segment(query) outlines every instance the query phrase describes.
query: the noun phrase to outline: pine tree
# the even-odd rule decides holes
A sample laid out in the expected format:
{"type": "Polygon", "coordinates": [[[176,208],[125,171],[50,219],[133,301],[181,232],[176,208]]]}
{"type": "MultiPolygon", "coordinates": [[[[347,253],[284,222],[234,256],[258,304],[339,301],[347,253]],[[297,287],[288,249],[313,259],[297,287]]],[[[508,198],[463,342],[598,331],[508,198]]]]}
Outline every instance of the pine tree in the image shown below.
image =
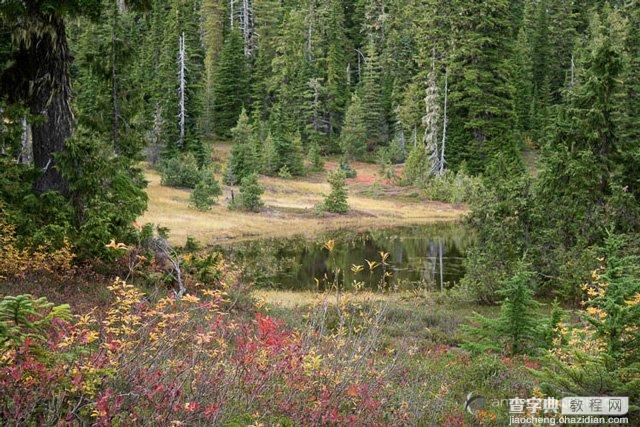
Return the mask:
{"type": "Polygon", "coordinates": [[[339,169],[330,173],[329,174],[327,179],[331,187],[331,192],[326,197],[321,208],[325,211],[343,214],[348,212],[347,193],[345,180],[346,178],[344,173],[339,169]]]}
{"type": "Polygon", "coordinates": [[[503,298],[499,317],[495,319],[476,314],[473,319],[479,326],[466,328],[472,340],[466,343],[465,347],[474,351],[484,351],[488,349],[499,351],[506,351],[511,354],[521,354],[529,352],[541,346],[539,321],[536,312],[539,305],[534,298],[531,286],[533,274],[525,263],[521,263],[516,269],[516,273],[505,282],[499,293],[503,298]]]}
{"type": "Polygon", "coordinates": [[[321,155],[320,148],[317,143],[311,143],[308,151],[307,158],[310,164],[311,172],[319,172],[324,170],[324,163],[323,159],[321,155]]]}
{"type": "Polygon", "coordinates": [[[335,152],[335,145],[332,141],[337,141],[344,117],[346,105],[349,99],[348,76],[348,69],[349,41],[346,35],[345,21],[343,3],[339,0],[330,0],[325,3],[325,31],[323,44],[325,44],[326,54],[326,82],[328,134],[331,142],[330,150],[335,152]]]}
{"type": "Polygon", "coordinates": [[[626,103],[624,107],[624,117],[621,121],[621,130],[625,143],[620,152],[625,170],[622,175],[623,181],[621,185],[634,195],[636,200],[640,200],[640,31],[636,31],[640,26],[640,6],[637,1],[627,3],[625,8],[621,12],[628,21],[628,27],[625,50],[628,62],[623,78],[626,103]]]}
{"type": "Polygon", "coordinates": [[[567,92],[567,102],[561,108],[556,121],[551,143],[545,149],[537,188],[539,215],[545,218],[545,226],[555,230],[551,242],[539,242],[564,253],[577,244],[594,244],[602,239],[606,228],[612,222],[622,228],[627,221],[637,222],[638,209],[631,209],[632,203],[622,202],[632,196],[620,190],[625,178],[621,174],[623,153],[634,144],[626,139],[622,130],[626,117],[623,98],[624,88],[620,79],[624,71],[625,57],[620,41],[624,39],[624,29],[617,13],[609,9],[602,18],[598,15],[594,16],[591,27],[590,42],[584,55],[584,63],[579,65],[579,81],[571,92],[567,92]],[[614,212],[619,210],[626,214],[607,218],[606,211],[614,212]]]}
{"type": "Polygon", "coordinates": [[[364,109],[361,98],[355,93],[354,93],[346,113],[345,122],[343,126],[341,137],[341,147],[344,155],[349,162],[362,157],[366,151],[367,146],[366,141],[366,130],[364,109]]]}
{"type": "Polygon", "coordinates": [[[385,114],[383,94],[382,90],[383,86],[382,71],[379,59],[377,47],[371,37],[366,48],[366,58],[362,78],[362,85],[361,92],[363,121],[366,131],[366,135],[365,139],[369,150],[373,150],[376,147],[387,142],[388,136],[388,126],[385,114]]]}
{"type": "Polygon", "coordinates": [[[213,95],[214,99],[213,118],[214,133],[221,138],[229,138],[231,134],[231,129],[235,126],[242,109],[248,102],[248,80],[242,36],[238,30],[234,29],[228,34],[219,57],[215,72],[213,95]]]}
{"type": "Polygon", "coordinates": [[[240,188],[239,207],[243,210],[254,212],[259,212],[264,205],[261,199],[261,195],[264,193],[264,189],[259,183],[257,174],[254,173],[242,179],[240,188]]]}
{"type": "Polygon", "coordinates": [[[160,45],[160,53],[157,59],[154,88],[152,94],[152,109],[161,115],[162,134],[157,136],[167,156],[171,156],[183,151],[189,151],[195,154],[201,165],[207,160],[200,136],[199,124],[202,111],[202,98],[203,54],[200,41],[199,22],[195,0],[174,0],[169,9],[163,1],[155,4],[152,12],[154,25],[158,25],[162,32],[154,35],[150,42],[156,44],[150,48],[157,50],[160,45]],[[184,112],[183,125],[181,118],[184,112]],[[180,55],[182,47],[184,55],[180,55]]]}
{"type": "Polygon", "coordinates": [[[451,20],[451,29],[456,47],[452,55],[450,67],[450,95],[451,105],[449,133],[449,164],[455,169],[464,161],[472,173],[480,173],[500,153],[506,154],[511,158],[518,159],[515,142],[512,136],[513,106],[508,78],[508,65],[511,31],[508,4],[507,0],[492,0],[474,3],[458,0],[453,2],[453,7],[456,13],[451,20]]]}
{"type": "Polygon", "coordinates": [[[254,58],[252,72],[252,98],[255,104],[252,108],[259,113],[259,120],[267,120],[268,113],[273,101],[273,93],[277,88],[272,86],[273,73],[272,62],[276,56],[278,36],[282,28],[282,22],[284,18],[284,8],[280,0],[253,0],[255,37],[254,35],[255,45],[254,58]]]}
{"type": "Polygon", "coordinates": [[[218,198],[222,193],[220,186],[213,175],[212,171],[205,169],[202,173],[202,177],[193,190],[190,195],[189,201],[192,206],[201,211],[208,211],[216,202],[218,198]]]}
{"type": "Polygon", "coordinates": [[[202,40],[204,47],[205,54],[204,59],[204,86],[203,101],[202,130],[204,135],[209,135],[213,132],[214,86],[216,67],[223,44],[224,40],[224,28],[226,21],[226,0],[202,0],[200,6],[200,14],[202,21],[202,40]]]}
{"type": "Polygon", "coordinates": [[[233,145],[230,159],[225,172],[225,183],[228,185],[236,185],[245,177],[260,170],[259,159],[255,151],[254,136],[254,132],[244,108],[243,109],[238,119],[236,127],[232,131],[234,145],[233,145]]]}
{"type": "Polygon", "coordinates": [[[404,171],[406,180],[411,183],[424,184],[430,177],[441,173],[440,157],[441,144],[439,136],[440,116],[440,110],[437,84],[436,79],[435,62],[433,62],[425,90],[425,97],[423,98],[424,114],[422,117],[422,126],[424,130],[424,134],[421,143],[412,148],[406,163],[404,171]]]}

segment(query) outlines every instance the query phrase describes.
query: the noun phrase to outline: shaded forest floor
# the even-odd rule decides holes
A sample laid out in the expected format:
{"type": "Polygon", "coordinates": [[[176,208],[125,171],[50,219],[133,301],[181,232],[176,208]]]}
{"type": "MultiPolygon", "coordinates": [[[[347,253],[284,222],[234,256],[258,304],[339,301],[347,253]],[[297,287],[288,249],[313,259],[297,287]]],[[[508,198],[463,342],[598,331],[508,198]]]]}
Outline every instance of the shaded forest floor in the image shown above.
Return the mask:
{"type": "MultiPolygon", "coordinates": [[[[232,196],[240,194],[237,187],[223,186],[223,195],[210,211],[201,212],[188,205],[190,190],[160,186],[160,175],[151,168],[146,168],[146,177],[149,183],[147,190],[149,201],[148,210],[138,221],[169,228],[172,244],[184,244],[187,236],[193,236],[205,244],[233,242],[260,237],[283,237],[299,234],[312,236],[324,231],[346,228],[358,229],[430,223],[437,221],[458,219],[467,211],[465,206],[424,200],[415,187],[403,187],[381,177],[378,165],[358,162],[352,165],[357,172],[356,178],[347,180],[349,195],[350,212],[345,215],[327,214],[318,215],[314,209],[323,199],[330,189],[326,181],[326,172],[337,167],[337,159],[331,158],[326,160],[325,171],[291,179],[261,176],[260,181],[266,191],[262,197],[265,206],[260,213],[252,213],[233,211],[227,208],[232,196]]],[[[224,165],[228,158],[231,146],[217,144],[213,150],[213,157],[224,165]]]]}

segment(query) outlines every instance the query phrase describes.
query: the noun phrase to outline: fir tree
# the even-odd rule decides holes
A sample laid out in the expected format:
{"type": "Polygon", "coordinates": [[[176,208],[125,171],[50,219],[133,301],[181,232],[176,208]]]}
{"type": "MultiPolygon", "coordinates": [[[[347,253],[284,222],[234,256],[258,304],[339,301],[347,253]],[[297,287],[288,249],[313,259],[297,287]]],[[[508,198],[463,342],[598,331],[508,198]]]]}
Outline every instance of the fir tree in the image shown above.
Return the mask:
{"type": "Polygon", "coordinates": [[[235,126],[242,109],[248,102],[248,80],[242,36],[238,30],[234,29],[228,34],[219,57],[215,72],[213,95],[214,100],[213,115],[213,125],[216,136],[228,139],[231,135],[231,129],[235,126]]]}
{"type": "Polygon", "coordinates": [[[309,149],[307,154],[307,158],[310,164],[311,170],[313,172],[319,172],[324,170],[324,162],[321,155],[320,149],[317,143],[312,143],[309,149]]]}
{"type": "Polygon", "coordinates": [[[541,232],[535,244],[547,249],[538,256],[539,267],[546,275],[555,276],[563,270],[562,263],[572,263],[572,257],[586,247],[603,241],[607,227],[613,226],[616,231],[632,230],[638,223],[639,213],[633,193],[623,190],[625,162],[625,152],[633,147],[633,143],[626,138],[623,125],[628,118],[623,96],[624,87],[620,78],[623,74],[626,60],[620,41],[624,39],[625,28],[616,11],[605,9],[603,18],[595,14],[590,29],[590,40],[578,70],[579,79],[572,91],[568,92],[566,104],[560,108],[551,139],[544,151],[536,191],[536,215],[545,219],[539,228],[554,231],[547,233],[541,232]]]}
{"type": "Polygon", "coordinates": [[[207,135],[211,134],[213,130],[214,102],[214,87],[216,67],[223,44],[224,40],[224,28],[226,21],[226,0],[202,0],[200,6],[200,14],[202,21],[202,40],[204,47],[204,78],[203,101],[202,128],[203,134],[207,135]]]}
{"type": "Polygon", "coordinates": [[[451,20],[451,28],[456,46],[451,61],[450,95],[451,105],[449,141],[449,163],[456,169],[464,161],[472,173],[480,173],[499,153],[503,153],[514,159],[518,158],[514,139],[512,136],[513,106],[508,78],[508,62],[510,47],[511,28],[508,12],[508,2],[504,0],[492,0],[474,3],[459,0],[452,3],[456,13],[451,20]]]}
{"type": "Polygon", "coordinates": [[[422,119],[422,124],[424,131],[423,144],[428,157],[428,163],[424,165],[427,174],[435,174],[441,172],[439,143],[440,143],[438,130],[440,122],[440,110],[434,63],[431,70],[425,93],[424,103],[425,107],[425,113],[422,119]]]}
{"type": "Polygon", "coordinates": [[[201,211],[205,211],[210,210],[222,193],[220,186],[213,175],[212,171],[205,169],[202,173],[202,177],[193,190],[190,195],[189,201],[192,206],[201,211]]]}
{"type": "Polygon", "coordinates": [[[340,169],[332,172],[328,175],[327,179],[331,187],[331,192],[326,197],[322,205],[322,210],[330,212],[343,214],[348,212],[347,193],[345,180],[346,176],[340,169]]]}
{"type": "Polygon", "coordinates": [[[225,183],[228,185],[235,185],[241,182],[242,179],[252,173],[259,172],[259,159],[257,153],[254,152],[255,148],[254,140],[254,132],[245,110],[243,109],[238,119],[236,127],[231,131],[234,144],[232,148],[231,155],[225,174],[225,183]]]}
{"type": "Polygon", "coordinates": [[[384,108],[382,70],[376,45],[371,38],[367,46],[365,63],[362,78],[362,89],[361,93],[363,122],[366,130],[366,134],[365,139],[369,150],[373,150],[377,146],[387,142],[388,136],[388,126],[384,108]]]}
{"type": "Polygon", "coordinates": [[[366,132],[365,117],[362,100],[357,93],[354,93],[346,113],[345,122],[343,126],[341,137],[341,148],[346,159],[351,161],[362,157],[366,151],[366,132]]]}
{"type": "Polygon", "coordinates": [[[529,352],[539,346],[540,330],[539,321],[536,315],[538,305],[533,296],[533,291],[531,287],[533,274],[525,263],[521,263],[516,269],[515,274],[505,282],[499,293],[503,298],[499,317],[495,319],[486,317],[476,314],[473,319],[479,326],[466,328],[472,338],[471,342],[466,342],[465,347],[475,351],[483,351],[490,348],[499,351],[505,350],[511,354],[521,354],[529,352]]]}
{"type": "Polygon", "coordinates": [[[261,199],[261,196],[264,192],[264,188],[258,183],[258,174],[254,173],[242,179],[240,189],[239,203],[238,206],[243,210],[254,212],[259,212],[264,205],[261,199]]]}

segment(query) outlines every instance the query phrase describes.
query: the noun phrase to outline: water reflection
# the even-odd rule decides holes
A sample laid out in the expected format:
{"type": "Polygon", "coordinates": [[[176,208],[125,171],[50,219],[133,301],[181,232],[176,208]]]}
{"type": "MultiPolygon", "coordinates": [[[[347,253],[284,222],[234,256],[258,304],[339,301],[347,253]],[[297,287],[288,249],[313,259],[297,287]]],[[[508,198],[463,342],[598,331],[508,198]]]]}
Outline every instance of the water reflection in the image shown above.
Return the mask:
{"type": "Polygon", "coordinates": [[[340,231],[327,233],[311,241],[301,236],[282,239],[268,239],[241,243],[230,248],[220,248],[232,260],[242,266],[247,279],[255,282],[257,286],[293,290],[323,289],[334,284],[350,289],[359,282],[366,288],[375,289],[383,282],[386,286],[404,289],[423,286],[441,289],[456,283],[464,275],[463,258],[472,238],[462,225],[455,223],[439,223],[431,225],[372,230],[363,232],[340,231]],[[389,253],[386,265],[382,264],[370,271],[367,261],[381,263],[381,253],[389,253]],[[335,240],[335,248],[330,252],[322,246],[329,240],[335,240]],[[391,273],[390,277],[385,278],[385,272],[391,273]]]}

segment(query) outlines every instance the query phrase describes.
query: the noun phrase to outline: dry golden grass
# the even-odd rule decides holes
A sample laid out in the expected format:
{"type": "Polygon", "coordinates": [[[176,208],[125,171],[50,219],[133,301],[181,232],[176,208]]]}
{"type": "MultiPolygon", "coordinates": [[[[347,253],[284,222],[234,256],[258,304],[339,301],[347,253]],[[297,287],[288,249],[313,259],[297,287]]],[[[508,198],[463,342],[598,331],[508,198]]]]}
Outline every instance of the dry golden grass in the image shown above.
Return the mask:
{"type": "MultiPolygon", "coordinates": [[[[172,244],[183,244],[188,236],[193,236],[205,244],[232,242],[264,237],[281,237],[299,234],[313,236],[323,231],[348,228],[359,229],[428,223],[459,218],[465,211],[465,207],[436,202],[428,202],[412,199],[406,195],[407,190],[384,182],[376,187],[384,194],[376,197],[361,194],[377,180],[376,166],[357,162],[358,178],[349,181],[349,203],[351,210],[347,215],[331,215],[318,216],[313,208],[322,201],[329,188],[323,172],[299,179],[285,179],[261,176],[260,181],[265,188],[264,201],[266,206],[261,213],[250,213],[231,211],[227,208],[232,190],[237,196],[238,188],[224,186],[224,193],[217,204],[209,212],[199,212],[188,205],[189,190],[161,186],[159,173],[149,168],[145,171],[148,184],[149,208],[139,221],[169,228],[172,244]]],[[[228,154],[228,146],[223,146],[215,150],[214,157],[225,159],[228,154]]],[[[327,168],[335,167],[333,163],[328,162],[327,168]]]]}
{"type": "MultiPolygon", "coordinates": [[[[303,308],[320,304],[326,300],[329,304],[335,304],[338,298],[336,292],[298,291],[277,290],[263,289],[254,289],[251,296],[255,297],[259,304],[266,304],[274,307],[290,309],[303,308]]],[[[342,292],[339,297],[341,301],[376,303],[383,302],[398,302],[407,296],[400,292],[393,294],[386,294],[378,292],[363,291],[357,292],[342,292]]]]}

